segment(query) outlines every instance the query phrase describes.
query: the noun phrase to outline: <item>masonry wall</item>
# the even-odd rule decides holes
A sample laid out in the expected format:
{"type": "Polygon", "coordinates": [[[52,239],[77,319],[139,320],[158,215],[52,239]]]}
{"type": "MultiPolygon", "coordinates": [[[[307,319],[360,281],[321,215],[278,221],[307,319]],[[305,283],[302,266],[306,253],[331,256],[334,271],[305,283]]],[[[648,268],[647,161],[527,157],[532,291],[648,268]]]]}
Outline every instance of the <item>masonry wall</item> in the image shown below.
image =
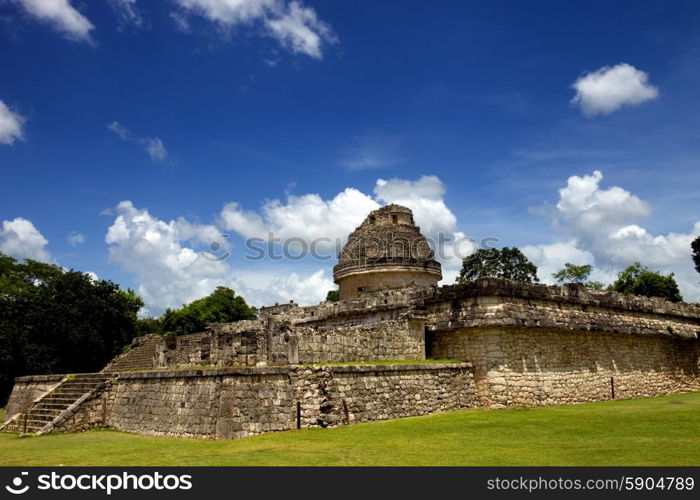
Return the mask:
{"type": "Polygon", "coordinates": [[[6,406],[5,422],[16,414],[25,412],[31,405],[34,400],[48,392],[61,382],[65,375],[40,375],[36,376],[27,376],[16,379],[12,392],[6,406]]]}
{"type": "Polygon", "coordinates": [[[370,324],[336,327],[296,324],[272,317],[265,321],[243,322],[248,325],[231,324],[213,325],[209,331],[190,335],[162,337],[158,358],[159,368],[208,366],[215,367],[281,365],[307,363],[367,361],[397,359],[424,359],[424,344],[423,321],[404,318],[394,319],[389,312],[370,324]]]}
{"type": "MultiPolygon", "coordinates": [[[[93,402],[87,409],[91,419],[105,412],[104,425],[121,430],[149,434],[211,439],[237,438],[268,432],[297,428],[297,402],[300,408],[299,419],[301,427],[331,427],[351,423],[425,414],[474,406],[476,402],[471,367],[467,364],[322,367],[266,367],[218,370],[136,373],[121,374],[101,398],[93,402]]],[[[75,417],[79,426],[87,420],[75,417]]],[[[61,430],[71,430],[69,425],[64,425],[61,430]]]]}
{"type": "Polygon", "coordinates": [[[438,282],[438,277],[434,274],[429,273],[425,271],[405,270],[398,270],[393,272],[381,271],[374,272],[366,271],[355,274],[351,274],[345,277],[338,279],[340,300],[349,300],[358,298],[365,292],[370,292],[406,286],[410,284],[419,286],[430,287],[436,287],[438,282]]]}
{"type": "Polygon", "coordinates": [[[598,401],[612,398],[613,385],[616,398],[644,397],[700,390],[700,379],[698,375],[698,341],[694,339],[631,334],[614,334],[592,331],[556,331],[548,329],[488,328],[471,328],[452,331],[436,332],[432,334],[430,351],[432,357],[467,359],[473,364],[477,392],[481,405],[489,407],[500,407],[514,405],[535,406],[598,401]]]}
{"type": "Polygon", "coordinates": [[[322,327],[298,326],[274,337],[271,347],[270,360],[271,364],[281,364],[316,363],[412,359],[425,359],[423,322],[418,320],[400,319],[396,320],[381,321],[367,325],[347,327],[322,327]]]}

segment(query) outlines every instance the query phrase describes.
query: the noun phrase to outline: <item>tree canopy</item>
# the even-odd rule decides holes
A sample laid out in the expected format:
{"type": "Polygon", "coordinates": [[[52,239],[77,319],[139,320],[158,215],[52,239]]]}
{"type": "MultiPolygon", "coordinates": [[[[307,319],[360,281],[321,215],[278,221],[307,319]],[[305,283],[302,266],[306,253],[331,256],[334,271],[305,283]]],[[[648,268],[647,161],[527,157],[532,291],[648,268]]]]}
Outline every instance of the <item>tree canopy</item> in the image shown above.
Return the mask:
{"type": "Polygon", "coordinates": [[[618,278],[609,288],[610,290],[629,294],[663,298],[673,302],[679,302],[683,300],[678,286],[673,273],[665,276],[657,272],[652,271],[638,262],[618,273],[618,278]]]}
{"type": "Polygon", "coordinates": [[[700,236],[698,236],[691,244],[692,253],[692,257],[696,271],[700,274],[700,236]]]}
{"type": "Polygon", "coordinates": [[[517,248],[504,247],[500,249],[480,249],[475,253],[465,258],[459,275],[456,281],[462,283],[482,277],[499,277],[527,283],[538,282],[537,267],[517,248]]]}
{"type": "Polygon", "coordinates": [[[326,297],[325,301],[337,302],[340,300],[339,297],[339,290],[329,290],[326,297]]]}
{"type": "Polygon", "coordinates": [[[55,265],[28,260],[21,262],[0,252],[0,404],[8,396],[14,377],[29,374],[87,372],[99,370],[136,336],[137,311],[143,306],[143,301],[130,290],[123,291],[113,281],[95,280],[87,274],[71,270],[66,271],[55,265]]]}
{"type": "Polygon", "coordinates": [[[236,296],[234,291],[228,288],[220,286],[208,296],[194,301],[178,309],[167,309],[161,320],[161,330],[166,333],[172,333],[180,335],[203,331],[208,323],[223,323],[256,318],[256,308],[247,305],[242,296],[236,296]]]}
{"type": "Polygon", "coordinates": [[[565,263],[564,268],[552,274],[552,277],[556,279],[558,283],[578,283],[588,288],[599,290],[603,290],[604,284],[600,282],[590,281],[588,279],[593,269],[591,265],[576,265],[569,263],[565,263]]]}

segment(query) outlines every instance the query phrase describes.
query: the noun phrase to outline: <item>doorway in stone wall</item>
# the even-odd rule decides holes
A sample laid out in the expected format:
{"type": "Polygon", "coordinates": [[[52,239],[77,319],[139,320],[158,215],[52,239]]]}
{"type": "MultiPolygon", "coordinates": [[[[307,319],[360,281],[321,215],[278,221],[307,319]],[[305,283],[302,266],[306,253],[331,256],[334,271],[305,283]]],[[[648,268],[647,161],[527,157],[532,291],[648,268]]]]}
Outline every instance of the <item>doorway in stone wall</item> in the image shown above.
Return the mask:
{"type": "Polygon", "coordinates": [[[433,357],[434,346],[435,338],[435,332],[429,331],[426,326],[424,329],[424,341],[425,359],[432,359],[433,357]]]}

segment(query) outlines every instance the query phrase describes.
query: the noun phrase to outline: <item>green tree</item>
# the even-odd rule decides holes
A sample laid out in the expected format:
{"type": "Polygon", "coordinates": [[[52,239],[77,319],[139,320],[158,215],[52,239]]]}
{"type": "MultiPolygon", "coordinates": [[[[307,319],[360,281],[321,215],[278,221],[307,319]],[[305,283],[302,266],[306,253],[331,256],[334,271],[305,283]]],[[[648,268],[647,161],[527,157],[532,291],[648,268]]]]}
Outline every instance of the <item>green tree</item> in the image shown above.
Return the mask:
{"type": "Polygon", "coordinates": [[[149,334],[164,334],[162,319],[160,318],[150,318],[138,318],[136,324],[136,335],[141,336],[149,334]]]}
{"type": "Polygon", "coordinates": [[[604,284],[600,282],[590,281],[588,279],[593,269],[591,265],[582,265],[578,266],[570,263],[565,263],[564,268],[551,275],[560,283],[577,283],[581,284],[587,288],[591,288],[597,290],[604,290],[604,284]]]}
{"type": "Polygon", "coordinates": [[[94,280],[86,274],[75,271],[66,271],[54,265],[28,260],[21,263],[15,259],[0,253],[0,406],[8,394],[14,377],[34,373],[58,373],[96,371],[100,369],[132,340],[136,333],[136,315],[144,302],[130,290],[124,291],[110,281],[94,280]]]}
{"type": "Polygon", "coordinates": [[[504,247],[500,249],[480,249],[474,254],[464,259],[462,268],[456,282],[463,283],[483,277],[498,277],[527,283],[538,282],[537,267],[517,248],[504,247]]]}
{"type": "Polygon", "coordinates": [[[337,302],[340,300],[339,297],[339,290],[329,290],[326,297],[325,301],[337,302]]]}
{"type": "Polygon", "coordinates": [[[692,253],[692,257],[696,271],[700,274],[700,236],[698,236],[691,244],[692,253]]]}
{"type": "Polygon", "coordinates": [[[199,332],[203,331],[208,323],[219,323],[232,322],[247,319],[254,319],[256,315],[256,309],[248,305],[242,297],[236,296],[233,290],[220,286],[208,296],[194,301],[177,310],[167,309],[162,319],[162,328],[164,332],[180,335],[199,332]]]}
{"type": "Polygon", "coordinates": [[[683,300],[678,286],[675,280],[673,273],[665,276],[657,272],[652,271],[638,262],[618,273],[618,278],[608,289],[627,294],[647,296],[648,297],[659,297],[674,302],[679,302],[683,300]]]}

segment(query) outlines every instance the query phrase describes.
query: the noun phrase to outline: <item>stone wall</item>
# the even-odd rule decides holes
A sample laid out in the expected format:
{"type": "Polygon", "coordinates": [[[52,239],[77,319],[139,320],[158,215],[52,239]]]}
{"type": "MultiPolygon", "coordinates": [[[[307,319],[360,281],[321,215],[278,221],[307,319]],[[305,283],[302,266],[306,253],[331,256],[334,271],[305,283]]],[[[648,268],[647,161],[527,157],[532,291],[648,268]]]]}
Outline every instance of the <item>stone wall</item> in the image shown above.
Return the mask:
{"type": "Polygon", "coordinates": [[[423,322],[418,320],[400,319],[382,321],[368,325],[345,327],[325,327],[297,326],[280,335],[275,336],[271,345],[271,364],[325,363],[332,362],[365,361],[409,359],[417,360],[425,358],[423,322]]]}
{"type": "Polygon", "coordinates": [[[553,329],[565,331],[602,331],[610,333],[647,335],[694,339],[700,338],[700,306],[694,304],[674,303],[658,298],[625,295],[620,293],[590,290],[575,284],[560,286],[535,285],[494,278],[482,278],[462,285],[444,286],[421,298],[414,299],[414,307],[424,307],[429,329],[436,331],[491,327],[504,327],[538,329],[553,329]]]}
{"type": "Polygon", "coordinates": [[[266,367],[214,370],[123,373],[98,397],[85,403],[83,417],[79,413],[62,423],[56,430],[81,430],[89,426],[105,426],[121,430],[146,434],[212,439],[238,438],[266,432],[313,427],[331,427],[352,423],[418,415],[474,406],[476,402],[470,365],[466,363],[382,366],[266,367]]]}
{"type": "Polygon", "coordinates": [[[697,340],[684,338],[631,334],[615,334],[593,331],[567,331],[546,329],[472,328],[453,331],[434,332],[429,340],[431,356],[469,360],[473,364],[475,381],[480,402],[485,407],[500,407],[514,405],[534,406],[599,401],[613,398],[626,398],[643,397],[699,390],[698,365],[699,348],[697,340]]]}
{"type": "Polygon", "coordinates": [[[319,372],[324,381],[320,386],[323,398],[319,406],[321,413],[321,421],[329,425],[390,419],[474,407],[478,405],[471,371],[466,369],[445,369],[449,364],[436,369],[433,365],[419,365],[407,367],[400,365],[330,367],[319,372]]]}
{"type": "Polygon", "coordinates": [[[283,318],[269,317],[265,320],[216,325],[212,325],[207,332],[180,336],[164,336],[161,341],[158,357],[158,368],[255,366],[312,363],[367,361],[395,359],[425,359],[423,321],[401,317],[392,320],[396,315],[388,312],[375,322],[363,325],[332,327],[301,323],[295,324],[283,318]]]}
{"type": "MultiPolygon", "coordinates": [[[[360,271],[337,280],[339,287],[339,295],[341,300],[356,299],[366,292],[369,292],[405,286],[409,284],[426,287],[436,287],[438,282],[438,275],[432,274],[409,267],[403,270],[398,265],[393,267],[395,270],[360,271]]],[[[363,269],[361,265],[358,269],[363,269]]]]}
{"type": "Polygon", "coordinates": [[[39,375],[37,376],[27,376],[15,379],[15,383],[6,407],[5,422],[18,413],[23,413],[30,407],[32,402],[58,385],[66,375],[39,375]]]}

